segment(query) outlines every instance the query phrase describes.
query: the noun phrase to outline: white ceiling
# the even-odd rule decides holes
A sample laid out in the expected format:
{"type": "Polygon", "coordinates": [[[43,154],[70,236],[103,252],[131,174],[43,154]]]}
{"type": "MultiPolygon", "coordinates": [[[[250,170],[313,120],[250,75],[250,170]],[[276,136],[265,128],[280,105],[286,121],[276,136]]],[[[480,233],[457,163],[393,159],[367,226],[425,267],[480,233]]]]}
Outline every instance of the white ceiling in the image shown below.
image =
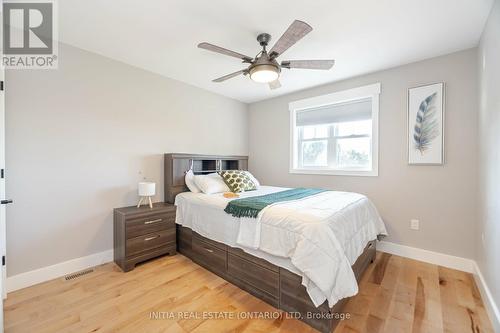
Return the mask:
{"type": "Polygon", "coordinates": [[[246,1],[224,0],[114,0],[59,0],[59,39],[63,42],[87,50],[248,103],[257,101],[314,86],[350,77],[473,47],[477,45],[493,0],[287,0],[258,0],[246,1]],[[212,83],[211,79],[245,68],[237,59],[196,48],[199,42],[206,41],[253,57],[261,49],[255,39],[261,31],[273,35],[272,46],[295,18],[310,23],[314,30],[285,53],[279,60],[335,58],[337,64],[329,71],[300,70],[284,70],[281,77],[282,88],[272,91],[266,85],[253,82],[247,77],[240,76],[222,83],[212,83]]]}

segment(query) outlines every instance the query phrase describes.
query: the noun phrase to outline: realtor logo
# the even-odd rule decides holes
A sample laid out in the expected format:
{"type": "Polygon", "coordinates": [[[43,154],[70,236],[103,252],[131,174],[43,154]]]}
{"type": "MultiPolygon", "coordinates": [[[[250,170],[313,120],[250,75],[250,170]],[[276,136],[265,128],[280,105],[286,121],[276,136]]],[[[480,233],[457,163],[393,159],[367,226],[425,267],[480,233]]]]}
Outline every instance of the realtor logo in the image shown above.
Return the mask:
{"type": "Polygon", "coordinates": [[[44,69],[57,68],[57,44],[55,18],[55,4],[54,0],[36,1],[37,0],[28,2],[10,1],[3,1],[3,27],[2,42],[3,52],[2,65],[7,68],[32,69],[44,69]]]}

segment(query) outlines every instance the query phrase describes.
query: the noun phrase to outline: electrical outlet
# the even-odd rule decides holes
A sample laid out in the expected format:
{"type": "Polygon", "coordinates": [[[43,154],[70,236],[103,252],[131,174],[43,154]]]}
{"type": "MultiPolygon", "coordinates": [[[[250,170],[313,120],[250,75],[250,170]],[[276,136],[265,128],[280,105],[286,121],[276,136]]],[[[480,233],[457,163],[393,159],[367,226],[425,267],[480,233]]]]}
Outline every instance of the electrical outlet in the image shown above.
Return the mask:
{"type": "Polygon", "coordinates": [[[419,230],[419,220],[415,219],[411,219],[413,220],[410,220],[410,229],[415,230],[419,230]]]}

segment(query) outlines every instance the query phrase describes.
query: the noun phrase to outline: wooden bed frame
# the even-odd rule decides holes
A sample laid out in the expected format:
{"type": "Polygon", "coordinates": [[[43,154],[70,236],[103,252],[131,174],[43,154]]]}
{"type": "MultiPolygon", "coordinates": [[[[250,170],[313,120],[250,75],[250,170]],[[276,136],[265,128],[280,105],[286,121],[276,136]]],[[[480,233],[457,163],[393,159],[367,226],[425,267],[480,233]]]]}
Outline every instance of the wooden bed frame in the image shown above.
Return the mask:
{"type": "MultiPolygon", "coordinates": [[[[178,251],[195,262],[235,285],[273,306],[288,312],[293,312],[295,316],[301,314],[298,318],[321,332],[332,332],[339,322],[339,315],[348,299],[343,299],[330,309],[326,301],[320,306],[316,308],[312,302],[305,288],[301,283],[302,277],[285,269],[270,263],[263,259],[251,255],[239,249],[208,239],[185,227],[177,225],[177,241],[178,251]]],[[[246,170],[248,157],[242,156],[222,156],[175,154],[165,154],[165,200],[172,204],[177,194],[188,190],[184,182],[184,173],[192,168],[196,175],[227,169],[237,169],[246,170]]],[[[376,240],[369,242],[361,255],[352,267],[358,282],[366,269],[375,259],[376,251],[376,240]]]]}

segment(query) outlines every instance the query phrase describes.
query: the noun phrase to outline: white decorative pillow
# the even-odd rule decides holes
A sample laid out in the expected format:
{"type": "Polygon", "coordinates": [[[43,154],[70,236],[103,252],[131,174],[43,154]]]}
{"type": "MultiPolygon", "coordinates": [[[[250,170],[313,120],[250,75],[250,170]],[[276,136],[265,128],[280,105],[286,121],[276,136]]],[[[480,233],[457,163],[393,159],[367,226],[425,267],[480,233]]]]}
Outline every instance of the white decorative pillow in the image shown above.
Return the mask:
{"type": "Polygon", "coordinates": [[[249,178],[250,178],[257,188],[260,187],[260,183],[249,171],[245,171],[245,172],[249,178]]]}
{"type": "Polygon", "coordinates": [[[224,182],[222,178],[216,172],[215,174],[203,175],[195,175],[194,178],[195,183],[202,192],[206,194],[211,194],[225,192],[229,192],[230,190],[228,186],[224,182]]]}
{"type": "Polygon", "coordinates": [[[185,179],[185,183],[189,190],[194,193],[198,193],[201,192],[201,191],[196,184],[194,179],[195,177],[195,176],[192,170],[188,170],[190,171],[186,172],[185,179]]]}

